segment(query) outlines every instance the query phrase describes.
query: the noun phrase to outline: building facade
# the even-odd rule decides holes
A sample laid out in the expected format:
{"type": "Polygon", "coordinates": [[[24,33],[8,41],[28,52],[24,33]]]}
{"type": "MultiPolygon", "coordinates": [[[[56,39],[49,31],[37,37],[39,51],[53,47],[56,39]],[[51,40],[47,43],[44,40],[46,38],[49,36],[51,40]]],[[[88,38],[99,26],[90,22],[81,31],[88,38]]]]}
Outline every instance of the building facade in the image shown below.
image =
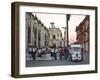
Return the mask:
{"type": "Polygon", "coordinates": [[[57,47],[62,47],[63,43],[62,33],[60,29],[55,27],[51,27],[53,28],[49,28],[49,45],[50,47],[54,47],[59,48],[57,47]]]}
{"type": "Polygon", "coordinates": [[[40,48],[48,46],[48,40],[49,36],[48,38],[49,33],[48,30],[44,25],[38,18],[37,16],[31,13],[27,12],[26,15],[26,35],[25,33],[26,37],[26,48],[28,48],[28,46],[33,46],[37,48],[40,48]]]}
{"type": "Polygon", "coordinates": [[[80,25],[76,27],[77,38],[76,39],[78,44],[79,42],[82,46],[84,52],[89,52],[89,34],[90,36],[89,32],[90,32],[89,28],[90,24],[89,26],[90,21],[88,20],[90,20],[88,14],[83,21],[79,24],[80,25]]]}

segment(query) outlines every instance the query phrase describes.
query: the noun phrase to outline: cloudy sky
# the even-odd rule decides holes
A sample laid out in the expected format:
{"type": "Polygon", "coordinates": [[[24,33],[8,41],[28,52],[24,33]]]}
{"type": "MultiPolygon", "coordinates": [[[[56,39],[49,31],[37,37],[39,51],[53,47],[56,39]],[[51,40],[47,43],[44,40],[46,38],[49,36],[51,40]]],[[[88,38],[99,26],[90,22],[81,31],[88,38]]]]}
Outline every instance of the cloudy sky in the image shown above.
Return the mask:
{"type": "MultiPolygon", "coordinates": [[[[64,29],[61,27],[66,27],[66,15],[64,14],[53,14],[39,13],[34,13],[32,14],[37,15],[38,19],[41,20],[42,24],[43,22],[44,24],[47,28],[51,27],[51,26],[50,22],[54,22],[55,27],[59,28],[58,27],[61,29],[62,33],[63,36],[64,34],[64,29]]],[[[85,17],[85,15],[71,15],[69,22],[69,42],[72,43],[76,41],[76,34],[75,30],[76,26],[77,26],[81,23],[79,22],[82,22],[85,17]]]]}

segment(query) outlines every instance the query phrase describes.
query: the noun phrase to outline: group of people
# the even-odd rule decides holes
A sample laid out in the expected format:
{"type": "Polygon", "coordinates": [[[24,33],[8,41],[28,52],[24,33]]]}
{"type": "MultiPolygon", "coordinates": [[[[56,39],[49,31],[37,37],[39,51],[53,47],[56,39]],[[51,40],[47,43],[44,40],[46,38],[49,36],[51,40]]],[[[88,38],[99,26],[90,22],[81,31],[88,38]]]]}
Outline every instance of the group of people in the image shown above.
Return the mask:
{"type": "Polygon", "coordinates": [[[28,51],[29,55],[30,53],[33,59],[33,61],[36,60],[36,55],[38,57],[42,57],[42,55],[50,54],[50,57],[53,57],[56,61],[57,59],[58,54],[59,56],[60,61],[61,60],[66,59],[64,60],[68,60],[70,55],[69,52],[69,47],[65,47],[55,48],[49,48],[51,47],[45,48],[46,47],[40,48],[30,47],[28,51]]]}
{"type": "Polygon", "coordinates": [[[46,47],[40,48],[31,47],[28,49],[28,53],[31,54],[31,55],[33,59],[33,61],[36,60],[36,55],[38,57],[42,57],[42,55],[46,55],[47,53],[51,53],[50,52],[49,48],[44,48],[46,47]]]}

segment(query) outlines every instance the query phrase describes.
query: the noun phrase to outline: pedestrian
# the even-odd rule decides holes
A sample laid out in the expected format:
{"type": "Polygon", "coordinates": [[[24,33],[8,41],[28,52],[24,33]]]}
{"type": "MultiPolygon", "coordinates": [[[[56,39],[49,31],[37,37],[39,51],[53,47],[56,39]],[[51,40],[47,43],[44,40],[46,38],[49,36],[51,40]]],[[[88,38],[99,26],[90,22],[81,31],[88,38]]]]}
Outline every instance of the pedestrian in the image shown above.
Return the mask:
{"type": "Polygon", "coordinates": [[[68,47],[65,47],[64,50],[64,56],[65,60],[67,60],[69,53],[68,47]]]}
{"type": "Polygon", "coordinates": [[[36,59],[36,52],[37,50],[34,46],[32,50],[32,56],[34,62],[36,59]]]}
{"type": "Polygon", "coordinates": [[[33,50],[32,52],[32,47],[29,47],[28,49],[28,53],[31,54],[32,54],[33,50]]]}
{"type": "Polygon", "coordinates": [[[38,57],[42,57],[41,51],[42,52],[41,48],[39,48],[38,53],[38,57]]]}
{"type": "Polygon", "coordinates": [[[57,59],[57,50],[58,52],[57,48],[54,48],[54,57],[56,61],[57,59]]]}
{"type": "Polygon", "coordinates": [[[67,57],[70,62],[71,57],[70,50],[70,45],[68,45],[67,48],[67,57]]]}
{"type": "Polygon", "coordinates": [[[62,62],[62,59],[64,55],[64,49],[65,48],[61,47],[59,53],[59,57],[62,62]]]}
{"type": "Polygon", "coordinates": [[[51,48],[51,57],[54,57],[54,48],[51,48]]]}
{"type": "Polygon", "coordinates": [[[46,55],[44,54],[46,54],[45,51],[46,50],[44,46],[42,49],[42,54],[46,55]]]}

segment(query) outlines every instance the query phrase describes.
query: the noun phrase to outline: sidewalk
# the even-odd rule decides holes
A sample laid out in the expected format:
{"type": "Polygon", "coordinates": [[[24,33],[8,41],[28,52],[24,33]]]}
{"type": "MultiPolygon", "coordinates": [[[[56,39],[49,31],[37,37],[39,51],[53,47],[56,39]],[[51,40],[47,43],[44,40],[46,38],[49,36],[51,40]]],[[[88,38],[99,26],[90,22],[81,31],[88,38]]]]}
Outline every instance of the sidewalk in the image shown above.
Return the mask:
{"type": "Polygon", "coordinates": [[[46,55],[42,55],[42,57],[36,57],[36,60],[53,60],[53,59],[50,54],[44,54],[46,55]]]}
{"type": "MultiPolygon", "coordinates": [[[[36,54],[36,60],[54,60],[54,57],[51,57],[51,54],[44,54],[43,56],[43,53],[41,57],[38,57],[38,54],[36,54]]],[[[33,60],[31,55],[27,54],[26,57],[27,55],[27,60],[26,58],[27,61],[32,60],[33,60]]],[[[59,59],[59,54],[57,54],[57,59],[59,59]]]]}
{"type": "Polygon", "coordinates": [[[57,60],[54,59],[54,57],[51,57],[50,54],[43,55],[41,58],[37,57],[35,58],[37,59],[35,61],[33,61],[31,56],[31,60],[27,60],[26,63],[26,67],[31,67],[44,66],[54,66],[67,65],[80,65],[89,64],[89,53],[83,53],[83,61],[81,62],[72,62],[67,60],[67,62],[64,58],[62,61],[59,59],[59,53],[57,56],[57,60]]]}

